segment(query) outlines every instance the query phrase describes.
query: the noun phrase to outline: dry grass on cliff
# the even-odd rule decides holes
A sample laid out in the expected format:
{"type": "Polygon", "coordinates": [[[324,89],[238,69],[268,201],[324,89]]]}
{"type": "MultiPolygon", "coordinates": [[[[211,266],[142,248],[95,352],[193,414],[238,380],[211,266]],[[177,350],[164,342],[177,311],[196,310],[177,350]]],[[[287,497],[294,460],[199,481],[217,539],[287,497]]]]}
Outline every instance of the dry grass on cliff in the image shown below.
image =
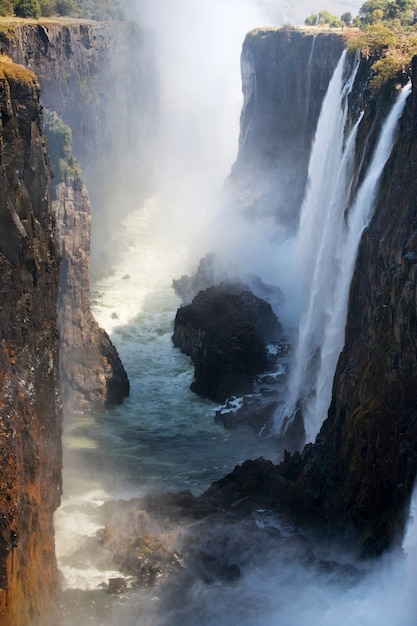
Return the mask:
{"type": "Polygon", "coordinates": [[[27,83],[34,88],[38,89],[39,85],[36,75],[32,71],[21,65],[14,63],[10,57],[2,52],[0,52],[0,79],[4,78],[9,81],[22,82],[27,83]]]}

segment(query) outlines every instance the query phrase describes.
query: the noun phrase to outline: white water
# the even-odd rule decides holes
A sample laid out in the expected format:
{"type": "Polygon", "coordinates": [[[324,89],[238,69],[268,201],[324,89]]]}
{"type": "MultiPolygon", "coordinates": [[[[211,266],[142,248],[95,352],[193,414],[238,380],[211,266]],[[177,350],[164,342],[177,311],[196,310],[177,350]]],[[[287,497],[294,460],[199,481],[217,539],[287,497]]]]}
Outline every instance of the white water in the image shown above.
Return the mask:
{"type": "Polygon", "coordinates": [[[293,366],[290,372],[287,401],[276,417],[276,428],[281,431],[284,417],[291,416],[301,407],[304,419],[307,442],[314,441],[327,414],[331,398],[332,383],[339,355],[343,347],[349,289],[360,238],[371,217],[381,174],[392,149],[397,123],[405,104],[410,88],[404,88],[384,123],[375,153],[353,205],[348,208],[356,134],[361,120],[361,115],[344,142],[347,107],[346,97],[351,89],[356,71],[357,64],[345,85],[343,81],[344,56],[342,56],[330,84],[321,112],[309,166],[309,185],[302,211],[297,239],[297,258],[300,262],[298,280],[302,290],[301,317],[293,366]],[[344,216],[348,210],[347,224],[344,216]]]}
{"type": "MultiPolygon", "coordinates": [[[[121,235],[126,253],[112,274],[94,287],[94,312],[100,323],[110,332],[128,371],[132,386],[131,396],[124,404],[101,415],[67,416],[64,440],[64,500],[56,520],[59,564],[69,590],[83,590],[74,613],[69,606],[65,625],[123,626],[226,626],[239,623],[243,625],[332,626],[340,621],[349,626],[410,626],[415,623],[412,590],[415,572],[408,572],[409,561],[400,555],[379,562],[360,584],[356,585],[279,559],[268,553],[268,545],[251,546],[255,558],[242,569],[242,579],[236,584],[207,586],[196,580],[187,590],[178,590],[178,603],[168,607],[163,590],[148,590],[120,598],[110,598],[102,591],[97,591],[99,584],[118,573],[91,551],[88,540],[102,525],[99,510],[100,503],[110,498],[128,497],[154,491],[190,489],[196,494],[244,459],[262,455],[277,461],[280,455],[273,442],[247,433],[225,431],[213,422],[215,406],[188,392],[193,372],[188,359],[171,347],[172,322],[179,302],[171,288],[171,280],[188,270],[188,248],[183,245],[188,236],[204,239],[205,209],[212,209],[213,188],[208,193],[206,184],[195,196],[194,182],[204,180],[205,160],[216,146],[216,133],[211,133],[215,110],[203,108],[194,100],[194,113],[188,121],[204,120],[213,142],[204,155],[202,168],[193,180],[195,168],[201,159],[185,159],[182,167],[182,144],[178,154],[173,135],[168,143],[179,157],[172,187],[170,178],[162,196],[168,205],[154,198],[143,208],[137,207],[123,224],[121,235]],[[170,200],[168,190],[179,189],[177,197],[170,200]],[[181,178],[192,164],[186,181],[181,178]],[[190,198],[187,188],[190,183],[193,187],[190,198]],[[205,199],[202,214],[199,200],[205,199]],[[95,590],[91,596],[85,590],[95,590]]],[[[248,225],[243,242],[251,241],[252,248],[246,247],[249,268],[259,263],[259,246],[263,244],[263,263],[270,261],[270,276],[274,275],[276,258],[271,252],[269,224],[254,233],[248,225]]],[[[230,162],[230,151],[235,144],[227,128],[230,118],[222,108],[227,131],[222,138],[229,152],[209,168],[211,186],[224,177],[222,167],[230,162]]],[[[190,34],[185,26],[182,31],[183,43],[194,42],[186,51],[199,51],[195,43],[202,32],[201,26],[190,34]]],[[[170,88],[174,99],[176,86],[184,89],[184,72],[177,81],[173,54],[170,88]]],[[[175,12],[163,15],[163,21],[177,20],[179,3],[162,2],[163,9],[175,12]]],[[[207,84],[200,85],[204,97],[213,94],[207,84]]],[[[225,102],[216,92],[213,102],[217,108],[225,102]]],[[[196,2],[183,5],[185,12],[195,10],[196,2]]],[[[229,34],[230,22],[222,24],[222,32],[229,34]]],[[[237,117],[232,134],[237,140],[237,117]]],[[[408,539],[410,553],[416,543],[408,539]]],[[[228,229],[227,238],[237,233],[228,229]]],[[[167,46],[166,55],[176,49],[167,46]]],[[[335,558],[346,559],[345,555],[338,553],[335,558]]],[[[177,110],[178,100],[170,108],[177,110]]]]}
{"type": "Polygon", "coordinates": [[[144,207],[132,212],[124,222],[120,231],[121,247],[126,251],[113,273],[95,285],[93,312],[99,323],[110,333],[128,373],[131,385],[131,396],[121,405],[101,415],[74,415],[65,417],[64,446],[64,496],[62,504],[56,515],[57,555],[67,588],[94,589],[118,573],[96,565],[97,557],[86,548],[86,542],[103,524],[99,514],[99,506],[109,498],[128,498],[149,492],[188,489],[197,494],[245,460],[254,454],[278,461],[281,455],[273,441],[245,431],[227,431],[213,420],[218,406],[197,396],[189,390],[194,372],[189,359],[173,347],[171,339],[175,314],[180,303],[171,286],[172,278],[179,277],[184,270],[186,250],[174,242],[165,231],[157,199],[151,199],[144,207]]]}

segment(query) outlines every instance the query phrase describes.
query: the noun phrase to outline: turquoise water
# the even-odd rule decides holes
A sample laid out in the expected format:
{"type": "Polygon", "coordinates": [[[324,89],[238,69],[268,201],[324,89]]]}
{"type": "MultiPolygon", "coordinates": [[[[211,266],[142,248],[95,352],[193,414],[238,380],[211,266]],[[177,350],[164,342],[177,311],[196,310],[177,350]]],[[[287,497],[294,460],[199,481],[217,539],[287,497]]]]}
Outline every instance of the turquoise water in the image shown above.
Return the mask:
{"type": "MultiPolygon", "coordinates": [[[[416,570],[416,527],[411,523],[405,553],[389,555],[366,569],[356,583],[302,564],[294,552],[290,558],[277,555],[267,543],[253,543],[250,534],[239,561],[242,578],[231,584],[222,583],[208,585],[197,579],[181,586],[178,581],[111,597],[104,589],[108,579],[121,575],[97,548],[95,534],[104,527],[99,506],[108,499],[121,499],[153,492],[188,489],[197,494],[244,459],[262,456],[278,461],[281,455],[273,440],[242,431],[227,431],[213,421],[217,406],[192,394],[189,389],[193,373],[189,359],[172,347],[171,338],[175,313],[179,303],[171,287],[171,278],[179,277],[185,268],[182,250],[174,252],[157,235],[147,248],[147,232],[152,231],[152,206],[136,214],[125,225],[125,239],[141,241],[141,247],[127,244],[125,257],[106,279],[95,285],[93,293],[94,312],[100,324],[108,330],[126,367],[131,383],[131,395],[124,404],[99,415],[66,415],[65,420],[64,445],[64,497],[55,519],[58,563],[63,576],[62,626],[231,626],[332,626],[341,621],[347,626],[413,626],[417,612],[414,589],[416,570]],[[155,264],[146,263],[153,256],[155,264]],[[143,237],[137,236],[142,227],[143,237]]],[[[342,547],[313,547],[330,561],[348,562],[342,547]]],[[[254,524],[276,527],[277,520],[267,512],[259,511],[254,516],[254,524]]],[[[229,541],[238,541],[239,528],[228,527],[229,541]]]]}
{"type": "Polygon", "coordinates": [[[184,268],[184,255],[181,250],[171,249],[157,229],[156,205],[150,202],[145,208],[132,214],[125,223],[121,235],[125,242],[125,254],[109,276],[95,285],[92,293],[93,311],[98,321],[109,333],[127,370],[131,385],[130,397],[122,404],[98,415],[78,414],[65,416],[64,435],[64,493],[62,505],[56,516],[58,561],[64,576],[64,588],[92,589],[117,572],[102,570],[86,551],[80,556],[80,546],[101,527],[99,507],[106,500],[140,496],[150,492],[189,490],[196,495],[248,458],[263,456],[278,461],[282,454],[273,440],[243,430],[227,431],[213,419],[219,406],[197,396],[189,390],[193,375],[193,368],[189,358],[173,347],[171,339],[175,314],[180,303],[171,286],[172,279],[180,276],[184,268]]]}

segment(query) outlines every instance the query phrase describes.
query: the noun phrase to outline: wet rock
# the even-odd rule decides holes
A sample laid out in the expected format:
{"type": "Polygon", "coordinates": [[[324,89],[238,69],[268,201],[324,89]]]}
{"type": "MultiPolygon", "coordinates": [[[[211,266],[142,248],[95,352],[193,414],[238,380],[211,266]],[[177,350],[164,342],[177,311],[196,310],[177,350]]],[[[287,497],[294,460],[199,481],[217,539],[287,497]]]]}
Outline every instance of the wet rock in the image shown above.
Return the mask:
{"type": "Polygon", "coordinates": [[[193,574],[207,584],[213,584],[220,581],[223,582],[232,582],[238,580],[241,575],[239,566],[235,563],[231,564],[219,560],[211,554],[201,551],[199,551],[191,560],[188,564],[193,574]]]}
{"type": "Polygon", "coordinates": [[[251,218],[265,218],[277,222],[288,232],[293,232],[298,228],[299,214],[307,181],[309,156],[323,99],[344,45],[343,39],[336,33],[320,33],[316,36],[298,29],[259,28],[248,33],[243,44],[241,60],[244,101],[241,117],[241,125],[238,155],[225,189],[230,192],[230,202],[235,204],[237,210],[251,218]]]}
{"type": "Polygon", "coordinates": [[[227,404],[215,413],[215,421],[223,424],[226,429],[233,429],[242,426],[247,426],[257,433],[267,435],[271,433],[275,413],[278,405],[278,401],[266,402],[262,396],[250,397],[241,398],[241,403],[237,407],[232,398],[227,404]]]}
{"type": "Polygon", "coordinates": [[[123,592],[127,589],[127,582],[125,578],[111,578],[108,582],[108,592],[111,594],[119,594],[123,592]]]}
{"type": "MultiPolygon", "coordinates": [[[[56,221],[56,233],[62,256],[59,297],[60,366],[63,404],[66,411],[94,411],[103,412],[108,405],[123,403],[123,397],[129,396],[129,381],[116,349],[104,329],[100,328],[91,311],[90,298],[90,256],[91,216],[89,196],[82,179],[80,169],[74,165],[70,143],[63,147],[60,141],[63,127],[69,131],[55,115],[49,114],[47,128],[53,153],[63,169],[63,163],[67,163],[65,174],[52,188],[52,205],[56,221]]],[[[53,167],[58,168],[58,162],[52,162],[53,167]]]]}
{"type": "Polygon", "coordinates": [[[115,567],[124,574],[132,578],[132,586],[141,587],[147,587],[155,585],[157,581],[165,577],[170,573],[181,569],[181,555],[176,549],[176,537],[154,519],[142,508],[142,504],[137,500],[132,500],[128,502],[119,501],[106,503],[102,508],[104,515],[105,527],[98,538],[101,542],[103,550],[110,553],[115,567]]]}
{"type": "Polygon", "coordinates": [[[174,328],[173,343],[192,358],[195,368],[195,374],[191,389],[197,393],[216,401],[224,401],[228,396],[252,392],[255,378],[268,367],[266,343],[279,340],[282,335],[281,325],[269,305],[255,296],[243,286],[223,283],[199,293],[190,305],[180,308],[177,313],[174,328]]]}

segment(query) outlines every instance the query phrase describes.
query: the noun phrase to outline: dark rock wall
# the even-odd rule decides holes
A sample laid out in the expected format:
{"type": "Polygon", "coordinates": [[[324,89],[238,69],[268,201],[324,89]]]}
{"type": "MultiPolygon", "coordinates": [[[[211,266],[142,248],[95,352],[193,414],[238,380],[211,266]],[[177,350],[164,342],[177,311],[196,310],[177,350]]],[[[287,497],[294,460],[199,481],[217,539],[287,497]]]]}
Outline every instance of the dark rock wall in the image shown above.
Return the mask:
{"type": "Polygon", "coordinates": [[[272,215],[290,232],[297,228],[300,210],[307,178],[308,162],[321,105],[334,70],[344,48],[342,37],[334,34],[322,34],[315,36],[295,30],[269,28],[252,30],[246,37],[243,46],[241,59],[244,102],[241,117],[241,128],[238,155],[228,182],[228,186],[240,210],[247,211],[249,215],[272,215]]]}
{"type": "Polygon", "coordinates": [[[130,207],[122,199],[124,189],[128,189],[127,197],[134,198],[138,207],[151,188],[154,159],[154,136],[158,111],[157,74],[150,37],[135,24],[126,22],[98,22],[83,20],[66,20],[65,24],[51,21],[42,24],[26,22],[13,25],[12,33],[0,32],[0,45],[15,61],[32,69],[40,80],[42,101],[49,110],[55,111],[72,130],[73,151],[83,170],[83,177],[89,191],[94,224],[93,251],[94,271],[98,272],[108,268],[118,251],[107,243],[130,207]]]}
{"type": "Polygon", "coordinates": [[[34,75],[24,68],[5,62],[3,54],[0,58],[0,233],[0,437],[1,441],[0,520],[0,624],[10,626],[35,626],[40,623],[40,615],[50,604],[57,591],[57,570],[54,549],[53,514],[60,502],[61,488],[61,427],[62,419],[59,389],[57,302],[60,257],[53,233],[53,219],[49,198],[50,171],[42,127],[38,84],[34,75]]]}
{"type": "MultiPolygon", "coordinates": [[[[35,70],[40,81],[42,102],[51,111],[57,112],[71,128],[73,151],[85,168],[82,177],[88,181],[95,201],[96,212],[95,229],[101,232],[103,244],[109,250],[110,224],[116,229],[124,209],[116,202],[112,208],[118,210],[118,219],[111,220],[110,208],[102,203],[103,197],[111,197],[109,189],[120,183],[121,149],[127,149],[127,142],[137,135],[128,132],[129,116],[125,108],[131,108],[131,115],[145,114],[146,98],[138,102],[139,83],[143,76],[139,65],[146,62],[142,35],[135,27],[124,24],[111,24],[75,21],[72,25],[16,23],[12,35],[0,34],[3,48],[16,60],[35,70]],[[131,59],[134,69],[126,73],[127,59],[131,59]],[[126,80],[131,82],[131,91],[126,90],[126,80]],[[125,103],[126,93],[132,97],[125,103]],[[110,123],[110,113],[115,116],[110,123]]],[[[103,411],[108,404],[119,402],[130,392],[127,376],[116,351],[105,331],[98,326],[90,311],[90,262],[91,220],[90,201],[80,174],[65,181],[58,181],[52,188],[58,237],[63,257],[59,305],[60,309],[61,363],[64,408],[68,410],[103,411]]],[[[132,177],[140,190],[140,174],[132,177]]],[[[58,163],[51,163],[53,169],[58,175],[58,163]]],[[[140,146],[135,145],[135,149],[140,152],[140,146]]]]}
{"type": "Polygon", "coordinates": [[[191,386],[192,390],[215,401],[222,402],[232,395],[239,395],[252,392],[255,377],[266,370],[268,366],[266,343],[280,340],[282,333],[281,325],[268,303],[253,295],[245,285],[223,283],[197,293],[191,304],[180,308],[177,313],[174,325],[173,343],[192,358],[195,369],[194,380],[191,386]]]}
{"type": "Polygon", "coordinates": [[[127,376],[116,350],[105,331],[99,327],[91,312],[90,305],[90,278],[89,269],[91,220],[89,200],[87,190],[80,178],[69,178],[53,187],[53,199],[52,206],[57,222],[56,233],[63,259],[61,269],[58,308],[60,339],[60,363],[62,395],[64,407],[67,411],[102,411],[110,404],[121,403],[124,397],[129,396],[129,384],[127,376]]]}
{"type": "MultiPolygon", "coordinates": [[[[256,492],[275,496],[277,502],[285,502],[303,515],[329,521],[342,532],[351,529],[361,554],[377,554],[401,539],[417,469],[417,328],[416,323],[417,285],[417,186],[415,173],[417,166],[417,59],[413,63],[413,89],[400,124],[398,139],[385,169],[373,220],[362,237],[350,294],[345,347],[339,361],[334,381],[332,402],[328,416],[315,443],[306,447],[301,454],[287,455],[284,463],[275,467],[256,462],[236,471],[232,476],[244,493],[246,481],[254,485],[253,475],[258,477],[256,492]]],[[[251,59],[249,77],[243,73],[246,97],[242,120],[241,148],[234,175],[242,168],[267,160],[284,139],[290,143],[291,120],[303,122],[302,106],[307,104],[298,96],[296,71],[289,71],[294,60],[301,57],[301,68],[307,68],[311,48],[301,34],[258,30],[246,38],[243,56],[251,59]],[[282,103],[282,92],[290,83],[294,101],[294,118],[290,117],[282,103]],[[258,51],[260,68],[265,58],[264,70],[255,70],[258,51]],[[287,43],[286,58],[283,47],[287,43]],[[283,130],[276,129],[282,122],[283,130]]],[[[365,113],[358,139],[355,178],[360,180],[368,163],[383,118],[390,106],[387,89],[373,100],[366,89],[370,74],[370,59],[362,59],[350,103],[352,119],[363,108],[365,113]]],[[[340,54],[341,40],[318,35],[315,48],[322,39],[331,60],[340,54]]],[[[304,129],[298,128],[294,151],[302,154],[301,146],[306,137],[304,129]]],[[[322,75],[313,73],[312,81],[324,86],[322,75]]],[[[305,145],[306,152],[299,164],[304,172],[308,151],[305,145]]],[[[308,84],[304,73],[300,88],[305,90],[308,84]]],[[[254,183],[248,174],[248,187],[254,183]]],[[[320,107],[318,97],[313,102],[320,107]]]]}
{"type": "Polygon", "coordinates": [[[351,288],[345,348],[340,358],[334,382],[332,405],[320,435],[335,456],[335,470],[339,484],[334,502],[343,515],[355,521],[363,530],[363,540],[379,550],[401,535],[407,504],[411,494],[417,470],[417,336],[416,315],[417,293],[417,158],[417,102],[416,97],[417,59],[413,61],[413,93],[408,99],[405,112],[400,123],[400,134],[385,171],[373,220],[362,239],[351,288]]]}

